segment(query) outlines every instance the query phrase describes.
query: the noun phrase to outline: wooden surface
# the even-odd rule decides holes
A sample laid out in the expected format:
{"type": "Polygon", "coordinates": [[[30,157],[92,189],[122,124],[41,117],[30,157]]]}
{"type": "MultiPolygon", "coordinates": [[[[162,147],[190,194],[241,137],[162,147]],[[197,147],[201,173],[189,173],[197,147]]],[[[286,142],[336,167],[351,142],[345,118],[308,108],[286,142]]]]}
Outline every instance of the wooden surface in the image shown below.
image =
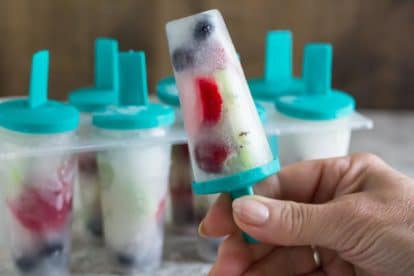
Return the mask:
{"type": "Polygon", "coordinates": [[[265,31],[272,29],[291,29],[294,33],[295,44],[294,48],[295,72],[300,74],[303,43],[311,41],[331,41],[335,46],[334,75],[334,86],[350,92],[357,97],[357,102],[360,107],[395,108],[414,108],[414,15],[414,1],[394,0],[261,0],[254,1],[240,0],[221,1],[217,0],[155,0],[151,1],[137,0],[73,0],[67,1],[45,0],[38,1],[26,0],[1,0],[0,8],[0,96],[25,94],[27,90],[31,54],[38,49],[49,48],[52,54],[50,92],[53,98],[65,99],[68,91],[92,83],[93,75],[93,43],[97,36],[109,36],[119,39],[121,50],[134,49],[144,49],[147,53],[150,87],[154,88],[155,81],[171,72],[163,24],[168,20],[212,8],[219,8],[225,17],[236,47],[240,53],[248,77],[262,74],[265,31]]]}

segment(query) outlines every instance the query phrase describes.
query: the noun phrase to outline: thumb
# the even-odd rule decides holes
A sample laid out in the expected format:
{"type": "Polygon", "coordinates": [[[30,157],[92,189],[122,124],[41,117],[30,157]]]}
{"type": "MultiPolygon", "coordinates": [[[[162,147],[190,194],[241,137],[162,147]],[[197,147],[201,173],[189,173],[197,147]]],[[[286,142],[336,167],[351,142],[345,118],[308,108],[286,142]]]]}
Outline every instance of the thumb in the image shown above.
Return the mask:
{"type": "Polygon", "coordinates": [[[350,218],[346,211],[333,203],[319,204],[307,204],[266,198],[259,196],[247,196],[233,200],[233,216],[236,223],[241,229],[260,241],[275,244],[289,246],[312,245],[322,246],[334,249],[341,243],[341,234],[346,227],[345,223],[349,223],[350,218]]]}

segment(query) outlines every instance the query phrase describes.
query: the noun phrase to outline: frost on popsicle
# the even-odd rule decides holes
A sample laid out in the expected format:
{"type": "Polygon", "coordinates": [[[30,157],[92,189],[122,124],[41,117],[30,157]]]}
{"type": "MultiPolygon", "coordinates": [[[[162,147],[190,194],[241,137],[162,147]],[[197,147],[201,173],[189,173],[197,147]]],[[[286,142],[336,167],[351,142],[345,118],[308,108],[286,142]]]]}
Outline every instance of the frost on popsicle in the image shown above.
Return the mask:
{"type": "Polygon", "coordinates": [[[229,175],[257,167],[266,164],[272,160],[272,155],[247,85],[244,74],[222,17],[216,9],[169,22],[166,27],[172,63],[182,105],[186,129],[189,136],[189,143],[197,182],[211,179],[218,175],[229,175]]]}

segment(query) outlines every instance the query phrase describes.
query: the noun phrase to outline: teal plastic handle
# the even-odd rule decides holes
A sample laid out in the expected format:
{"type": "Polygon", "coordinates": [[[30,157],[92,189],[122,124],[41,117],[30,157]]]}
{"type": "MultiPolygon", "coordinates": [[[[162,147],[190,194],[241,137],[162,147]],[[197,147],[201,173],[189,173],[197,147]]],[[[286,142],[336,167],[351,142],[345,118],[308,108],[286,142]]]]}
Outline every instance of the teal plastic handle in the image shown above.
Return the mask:
{"type": "Polygon", "coordinates": [[[127,52],[121,52],[119,57],[120,61],[120,82],[119,105],[146,105],[149,103],[147,81],[146,63],[145,54],[143,51],[129,51],[127,52]]]}
{"type": "Polygon", "coordinates": [[[119,68],[118,49],[118,43],[116,40],[108,38],[97,38],[95,44],[95,87],[100,90],[107,91],[111,91],[118,90],[119,86],[119,77],[118,72],[119,68]]]}
{"type": "Polygon", "coordinates": [[[304,73],[303,77],[305,82],[306,92],[309,95],[325,95],[331,93],[332,65],[332,45],[325,43],[311,43],[306,45],[304,55],[304,73]]]}
{"type": "Polygon", "coordinates": [[[271,31],[267,33],[266,41],[264,77],[266,81],[273,82],[285,80],[293,78],[292,65],[292,33],[287,30],[282,30],[278,31],[271,31]]]}
{"type": "Polygon", "coordinates": [[[35,108],[41,106],[47,102],[48,86],[49,62],[49,50],[44,50],[37,52],[33,55],[30,81],[29,96],[29,104],[30,108],[35,108]]]}
{"type": "MultiPolygon", "coordinates": [[[[230,193],[232,200],[234,200],[240,197],[241,197],[254,194],[253,187],[251,186],[249,186],[242,189],[237,190],[233,191],[230,193]]],[[[248,233],[243,232],[242,234],[244,238],[247,243],[252,244],[258,243],[259,242],[252,237],[247,234],[248,233]]]]}

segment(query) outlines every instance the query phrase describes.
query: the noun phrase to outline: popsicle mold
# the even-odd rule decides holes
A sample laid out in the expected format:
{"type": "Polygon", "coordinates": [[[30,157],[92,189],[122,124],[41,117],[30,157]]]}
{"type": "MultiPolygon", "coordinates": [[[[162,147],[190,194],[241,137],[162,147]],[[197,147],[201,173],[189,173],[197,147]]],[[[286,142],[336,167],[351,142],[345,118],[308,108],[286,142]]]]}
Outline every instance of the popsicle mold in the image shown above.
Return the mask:
{"type": "MultiPolygon", "coordinates": [[[[81,112],[81,124],[78,130],[78,134],[81,139],[87,139],[88,135],[92,132],[92,118],[91,112],[103,109],[109,105],[118,103],[119,85],[119,65],[118,44],[116,40],[108,38],[98,38],[95,42],[95,58],[94,63],[95,77],[93,86],[81,88],[70,92],[68,100],[74,106],[81,112]]],[[[100,194],[99,175],[95,151],[90,150],[87,152],[82,152],[78,154],[79,164],[79,171],[78,182],[81,204],[81,211],[87,233],[97,241],[101,240],[103,233],[101,203],[100,194]]]]}
{"type": "MultiPolygon", "coordinates": [[[[163,224],[168,183],[168,170],[170,163],[170,145],[155,143],[143,147],[138,145],[122,149],[109,149],[98,152],[98,164],[101,181],[102,203],[104,223],[105,242],[110,249],[119,272],[128,273],[154,269],[160,265],[162,253],[163,237],[163,224]]],[[[93,115],[93,124],[96,128],[97,134],[117,139],[126,136],[134,137],[138,140],[143,137],[150,136],[166,135],[166,129],[174,123],[174,110],[166,106],[149,102],[146,82],[145,56],[143,52],[120,52],[120,73],[121,87],[119,97],[119,105],[110,107],[93,115]]]]}
{"type": "MultiPolygon", "coordinates": [[[[2,195],[6,210],[9,239],[9,246],[16,270],[19,275],[69,275],[70,227],[70,220],[72,211],[73,189],[77,169],[76,156],[66,152],[41,156],[13,159],[2,165],[0,172],[3,180],[2,195]]],[[[48,100],[47,91],[49,60],[49,52],[44,50],[34,54],[32,62],[29,97],[9,100],[0,103],[0,136],[2,147],[16,150],[27,145],[41,147],[53,142],[68,146],[73,140],[73,133],[79,122],[79,112],[74,108],[56,101],[48,100]]]]}

